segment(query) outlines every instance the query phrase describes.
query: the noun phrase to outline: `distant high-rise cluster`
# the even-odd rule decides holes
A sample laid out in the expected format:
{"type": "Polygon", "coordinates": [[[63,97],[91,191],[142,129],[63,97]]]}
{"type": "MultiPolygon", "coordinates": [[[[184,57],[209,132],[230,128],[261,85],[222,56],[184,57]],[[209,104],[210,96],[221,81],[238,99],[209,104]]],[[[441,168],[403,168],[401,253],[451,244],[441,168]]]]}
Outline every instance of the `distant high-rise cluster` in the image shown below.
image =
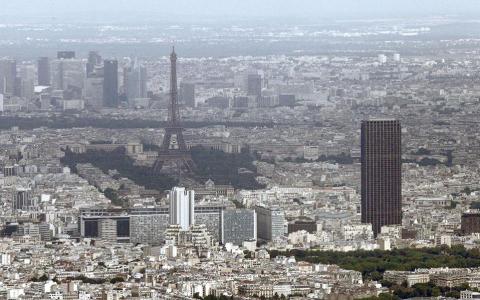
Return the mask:
{"type": "MultiPolygon", "coordinates": [[[[41,56],[33,63],[28,61],[19,63],[16,59],[0,58],[0,94],[4,96],[5,102],[11,104],[7,105],[9,110],[34,109],[46,110],[54,108],[80,110],[84,108],[100,109],[105,107],[114,108],[123,105],[133,107],[142,106],[147,107],[150,99],[147,89],[147,68],[136,59],[125,58],[122,62],[115,59],[104,59],[98,51],[90,51],[86,58],[79,57],[75,51],[66,50],[57,52],[55,57],[41,56]]],[[[191,89],[187,87],[185,95],[192,104],[191,89]]]]}
{"type": "Polygon", "coordinates": [[[129,103],[134,103],[135,99],[140,99],[147,98],[147,72],[146,68],[135,60],[134,62],[123,70],[124,80],[124,84],[126,97],[129,103]]]}
{"type": "Polygon", "coordinates": [[[51,81],[52,89],[66,91],[70,94],[75,93],[72,98],[80,99],[84,84],[85,72],[83,59],[77,59],[74,51],[61,51],[57,53],[57,59],[52,60],[50,69],[51,75],[51,81]]]}

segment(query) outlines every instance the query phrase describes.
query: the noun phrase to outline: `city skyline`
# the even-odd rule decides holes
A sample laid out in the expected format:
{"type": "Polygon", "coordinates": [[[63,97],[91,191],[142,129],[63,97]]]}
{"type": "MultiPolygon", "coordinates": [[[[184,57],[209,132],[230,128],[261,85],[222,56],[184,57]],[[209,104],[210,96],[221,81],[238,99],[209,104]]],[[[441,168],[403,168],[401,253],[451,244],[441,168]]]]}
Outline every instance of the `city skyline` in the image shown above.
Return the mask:
{"type": "Polygon", "coordinates": [[[480,299],[480,40],[480,7],[476,1],[306,0],[219,1],[89,0],[20,0],[2,3],[0,17],[0,203],[0,300],[61,299],[82,300],[102,299],[165,300],[176,299],[231,300],[324,300],[480,299]]]}

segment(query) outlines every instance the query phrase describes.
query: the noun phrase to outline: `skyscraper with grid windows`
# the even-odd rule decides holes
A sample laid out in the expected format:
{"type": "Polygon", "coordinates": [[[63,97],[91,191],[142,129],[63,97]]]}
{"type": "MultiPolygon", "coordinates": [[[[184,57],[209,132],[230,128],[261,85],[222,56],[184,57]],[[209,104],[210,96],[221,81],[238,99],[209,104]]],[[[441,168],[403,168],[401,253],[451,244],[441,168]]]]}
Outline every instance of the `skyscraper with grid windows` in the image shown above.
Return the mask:
{"type": "Polygon", "coordinates": [[[399,121],[390,119],[374,119],[372,120],[362,121],[361,128],[361,221],[364,223],[371,223],[375,237],[380,231],[382,226],[387,225],[401,224],[402,217],[401,194],[401,126],[399,121]]]}

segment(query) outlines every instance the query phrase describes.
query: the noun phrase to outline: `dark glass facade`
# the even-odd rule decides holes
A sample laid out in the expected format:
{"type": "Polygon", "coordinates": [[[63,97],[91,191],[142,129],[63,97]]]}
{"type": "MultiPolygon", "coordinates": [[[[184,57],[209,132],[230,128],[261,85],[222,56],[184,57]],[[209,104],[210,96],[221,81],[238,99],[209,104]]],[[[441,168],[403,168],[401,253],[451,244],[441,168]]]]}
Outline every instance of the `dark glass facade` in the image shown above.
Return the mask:
{"type": "Polygon", "coordinates": [[[382,226],[387,225],[401,224],[402,214],[401,199],[401,126],[398,120],[369,120],[367,121],[362,121],[361,128],[361,219],[362,223],[371,223],[375,237],[380,231],[382,226]]]}
{"type": "Polygon", "coordinates": [[[130,218],[128,217],[123,217],[125,218],[121,218],[117,219],[117,225],[116,223],[117,229],[117,236],[120,237],[130,237],[130,218]]]}
{"type": "Polygon", "coordinates": [[[91,238],[95,238],[99,236],[98,229],[99,221],[98,219],[94,219],[92,220],[85,220],[84,223],[84,228],[85,234],[84,232],[84,237],[91,238]]]}
{"type": "Polygon", "coordinates": [[[50,84],[50,62],[48,57],[42,57],[38,59],[38,85],[43,86],[49,86],[50,84]]]}
{"type": "Polygon", "coordinates": [[[104,105],[106,107],[117,107],[119,103],[118,98],[118,62],[115,60],[104,60],[104,83],[103,87],[104,105]]]}
{"type": "Polygon", "coordinates": [[[311,220],[297,220],[290,222],[288,225],[288,232],[289,234],[294,232],[301,231],[303,230],[313,234],[317,231],[317,225],[315,221],[311,220]]]}
{"type": "Polygon", "coordinates": [[[480,212],[470,212],[468,213],[464,213],[461,217],[461,230],[464,235],[469,235],[473,233],[479,233],[480,231],[480,212]]]}

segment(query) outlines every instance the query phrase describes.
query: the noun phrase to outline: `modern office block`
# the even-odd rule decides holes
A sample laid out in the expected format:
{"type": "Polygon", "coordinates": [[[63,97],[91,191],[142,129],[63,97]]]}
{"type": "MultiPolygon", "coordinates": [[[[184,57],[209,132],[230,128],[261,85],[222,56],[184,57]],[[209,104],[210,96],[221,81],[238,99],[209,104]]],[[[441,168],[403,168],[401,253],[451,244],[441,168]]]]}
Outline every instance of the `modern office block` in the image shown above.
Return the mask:
{"type": "Polygon", "coordinates": [[[51,62],[51,82],[53,89],[60,90],[66,90],[70,88],[74,88],[81,89],[84,87],[85,71],[85,66],[83,61],[79,59],[56,59],[51,62]]]}
{"type": "Polygon", "coordinates": [[[147,98],[147,71],[145,67],[141,65],[136,62],[134,62],[132,66],[124,69],[124,83],[125,91],[128,101],[131,102],[136,99],[143,98],[147,98]]]}
{"type": "Polygon", "coordinates": [[[180,187],[175,187],[169,192],[170,208],[170,225],[180,225],[183,230],[188,230],[189,227],[194,224],[194,191],[189,191],[184,188],[180,187]]]}
{"type": "Polygon", "coordinates": [[[258,238],[266,241],[270,241],[274,239],[285,235],[285,216],[284,211],[277,207],[268,208],[261,206],[256,206],[255,211],[257,215],[257,236],[258,238]]]}
{"type": "Polygon", "coordinates": [[[256,213],[254,210],[246,209],[236,209],[232,210],[224,210],[222,213],[223,226],[222,227],[222,244],[230,243],[241,246],[244,241],[251,241],[257,239],[257,224],[256,213]]]}
{"type": "Polygon", "coordinates": [[[102,108],[103,106],[104,91],[103,86],[104,85],[103,68],[92,72],[89,77],[86,78],[85,83],[85,92],[84,90],[85,98],[85,102],[88,107],[97,108],[102,108]]]}
{"type": "Polygon", "coordinates": [[[97,66],[101,65],[102,59],[102,58],[97,51],[90,51],[88,55],[88,60],[86,66],[86,74],[88,78],[95,70],[97,66]]]}
{"type": "Polygon", "coordinates": [[[154,246],[159,245],[164,241],[164,233],[167,228],[169,224],[169,214],[152,214],[146,213],[144,214],[139,214],[131,215],[130,218],[131,229],[130,236],[131,243],[135,244],[140,243],[154,246]]]}
{"type": "Polygon", "coordinates": [[[17,75],[17,68],[16,70],[17,65],[16,61],[11,59],[0,59],[0,94],[6,94],[13,95],[15,94],[15,90],[17,75]]]}
{"type": "Polygon", "coordinates": [[[115,60],[104,60],[104,71],[103,69],[104,75],[103,91],[104,107],[116,107],[119,105],[118,92],[118,62],[115,60]]]}
{"type": "Polygon", "coordinates": [[[401,224],[402,216],[401,195],[401,126],[398,120],[380,119],[374,120],[363,121],[361,125],[361,219],[363,223],[371,223],[375,237],[380,231],[382,226],[386,225],[401,224]]]}
{"type": "MultiPolygon", "coordinates": [[[[165,231],[170,223],[170,211],[169,207],[142,207],[138,208],[131,208],[127,210],[119,209],[81,209],[78,224],[78,230],[80,237],[89,238],[101,238],[101,222],[105,219],[116,220],[116,230],[117,242],[130,242],[134,244],[140,243],[154,246],[162,244],[165,239],[165,231]]],[[[226,206],[217,204],[208,204],[194,207],[194,223],[204,225],[212,236],[217,241],[221,241],[222,213],[226,206]]]]}
{"type": "Polygon", "coordinates": [[[50,61],[48,57],[41,57],[38,59],[37,66],[37,81],[38,85],[43,86],[49,86],[51,82],[50,79],[51,76],[50,71],[50,61]]]}
{"type": "Polygon", "coordinates": [[[473,233],[480,233],[480,212],[476,212],[473,211],[462,214],[461,219],[461,228],[462,234],[467,235],[469,235],[473,233]]]}
{"type": "Polygon", "coordinates": [[[32,195],[32,190],[28,189],[18,189],[14,192],[13,197],[13,204],[12,206],[14,210],[25,210],[33,207],[36,206],[36,202],[32,195]]]}
{"type": "Polygon", "coordinates": [[[217,241],[221,241],[221,230],[223,221],[222,216],[222,212],[226,207],[222,205],[204,205],[200,206],[196,205],[195,208],[195,214],[194,218],[195,220],[195,224],[204,224],[212,235],[217,241]]]}
{"type": "Polygon", "coordinates": [[[35,65],[31,64],[25,64],[20,66],[19,73],[17,78],[18,80],[16,84],[17,96],[20,96],[28,100],[30,100],[34,98],[35,75],[35,65]]]}
{"type": "Polygon", "coordinates": [[[117,209],[108,210],[104,209],[81,209],[78,224],[78,230],[81,237],[90,238],[107,239],[105,240],[113,241],[114,237],[116,242],[130,242],[130,216],[124,211],[117,209]]]}
{"type": "Polygon", "coordinates": [[[49,223],[40,223],[39,225],[38,223],[39,233],[42,241],[51,241],[53,237],[53,234],[49,223]]]}
{"type": "Polygon", "coordinates": [[[99,232],[99,237],[103,240],[111,242],[116,242],[117,240],[117,221],[113,219],[105,218],[100,221],[99,232]]]}

